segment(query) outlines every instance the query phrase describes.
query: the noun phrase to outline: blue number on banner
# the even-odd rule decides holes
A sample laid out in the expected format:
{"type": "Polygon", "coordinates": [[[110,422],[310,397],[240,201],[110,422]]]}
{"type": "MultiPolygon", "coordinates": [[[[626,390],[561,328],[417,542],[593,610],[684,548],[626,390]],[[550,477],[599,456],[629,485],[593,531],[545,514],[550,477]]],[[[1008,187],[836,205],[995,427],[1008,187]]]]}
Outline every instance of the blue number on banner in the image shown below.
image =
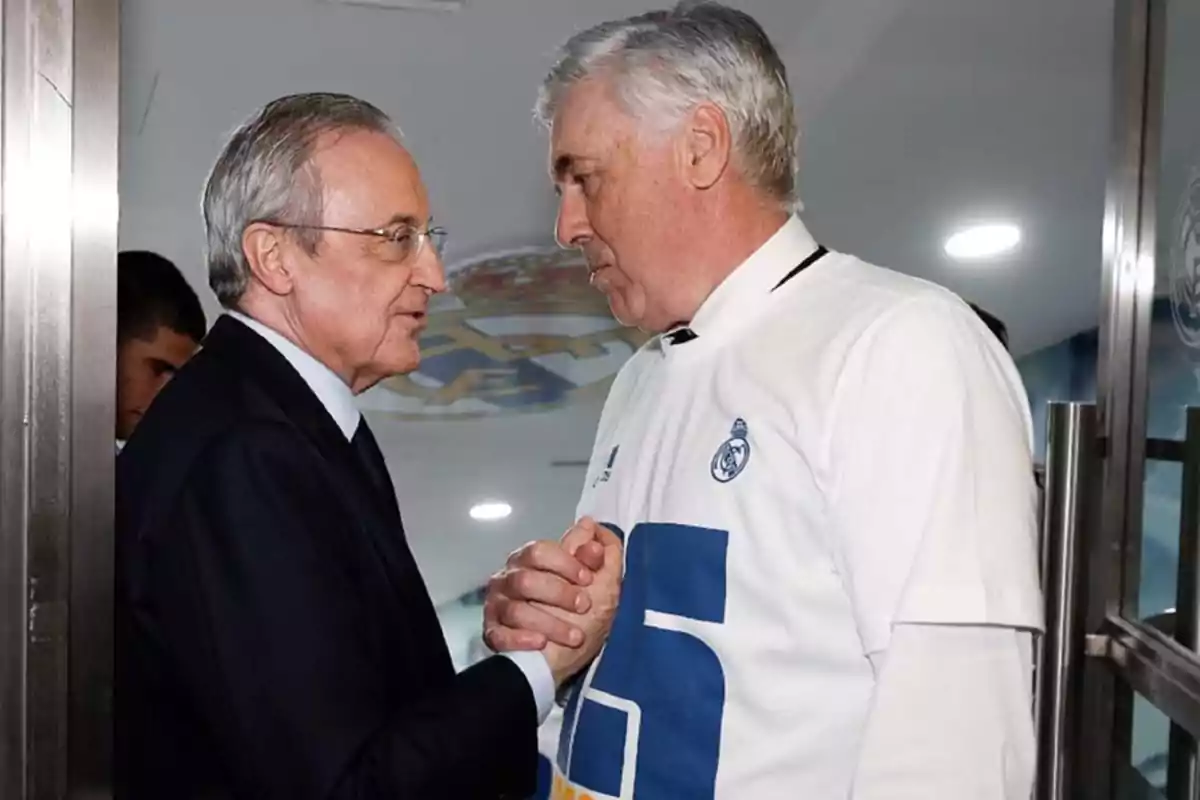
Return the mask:
{"type": "Polygon", "coordinates": [[[611,633],[590,687],[637,705],[641,715],[636,763],[625,764],[627,713],[585,698],[580,702],[578,687],[565,712],[557,763],[573,784],[618,797],[626,770],[635,770],[634,793],[639,800],[682,797],[711,800],[714,796],[725,696],[724,672],[718,657],[704,642],[689,634],[644,625],[647,610],[713,623],[725,622],[727,531],[673,524],[645,523],[637,525],[626,539],[626,563],[622,594],[611,633]]]}

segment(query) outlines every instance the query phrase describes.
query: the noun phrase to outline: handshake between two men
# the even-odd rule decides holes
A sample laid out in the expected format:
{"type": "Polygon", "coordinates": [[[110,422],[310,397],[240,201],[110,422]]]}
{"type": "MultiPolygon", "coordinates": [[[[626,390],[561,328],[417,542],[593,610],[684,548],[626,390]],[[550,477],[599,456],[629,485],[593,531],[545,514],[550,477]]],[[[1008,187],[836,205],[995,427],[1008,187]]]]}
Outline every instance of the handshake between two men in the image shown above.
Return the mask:
{"type": "Polygon", "coordinates": [[[576,33],[539,89],[538,117],[548,131],[560,243],[580,250],[616,321],[658,336],[622,365],[600,415],[591,464],[579,506],[629,528],[622,537],[584,517],[560,541],[527,544],[488,585],[484,641],[502,655],[456,670],[407,539],[387,461],[354,398],[389,377],[418,370],[431,297],[448,289],[428,194],[415,160],[382,110],[350,96],[315,92],[275,99],[235,131],[214,165],[203,193],[210,282],[226,312],[156,400],[119,457],[116,483],[115,800],[255,797],[264,800],[364,800],[528,797],[536,785],[538,727],[560,686],[609,648],[578,697],[554,778],[564,798],[1029,798],[1033,781],[1032,636],[1042,627],[1029,404],[1012,358],[966,303],[941,288],[821,246],[794,212],[797,126],[785,65],[764,29],[744,12],[711,2],[688,2],[576,33]],[[623,581],[630,625],[613,626],[623,581]]]}
{"type": "Polygon", "coordinates": [[[484,608],[484,640],[494,652],[542,650],[557,687],[585,668],[601,649],[613,624],[620,593],[623,570],[623,546],[620,537],[589,517],[582,517],[558,540],[531,541],[510,555],[504,568],[490,578],[484,608]]]}

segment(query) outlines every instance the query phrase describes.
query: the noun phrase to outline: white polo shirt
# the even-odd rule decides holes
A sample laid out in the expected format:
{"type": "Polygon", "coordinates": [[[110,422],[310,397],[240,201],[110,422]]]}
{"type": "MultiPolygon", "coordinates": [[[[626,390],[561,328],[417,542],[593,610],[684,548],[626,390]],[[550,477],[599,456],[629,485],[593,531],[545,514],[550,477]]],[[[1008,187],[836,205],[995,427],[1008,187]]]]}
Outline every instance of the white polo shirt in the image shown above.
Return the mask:
{"type": "Polygon", "coordinates": [[[604,408],[579,510],[619,530],[626,539],[624,587],[612,635],[566,710],[555,772],[560,795],[576,797],[841,800],[850,796],[878,682],[876,674],[898,624],[957,625],[1036,629],[1041,625],[1030,421],[1025,392],[1010,357],[969,306],[943,288],[831,252],[783,282],[818,246],[795,217],[717,288],[690,323],[691,334],[658,336],[620,371],[604,408]]]}

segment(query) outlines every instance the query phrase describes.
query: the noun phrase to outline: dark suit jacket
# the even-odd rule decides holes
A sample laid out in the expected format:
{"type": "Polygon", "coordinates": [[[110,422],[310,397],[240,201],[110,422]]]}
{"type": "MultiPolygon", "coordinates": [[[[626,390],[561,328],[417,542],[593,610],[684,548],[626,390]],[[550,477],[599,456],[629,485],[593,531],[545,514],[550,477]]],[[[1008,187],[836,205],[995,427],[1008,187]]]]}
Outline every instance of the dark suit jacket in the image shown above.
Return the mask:
{"type": "Polygon", "coordinates": [[[117,495],[116,768],[117,798],[168,800],[243,798],[249,800],[476,798],[529,795],[536,777],[536,707],[527,679],[510,659],[491,657],[456,676],[431,601],[406,542],[394,494],[378,490],[362,460],[307,385],[280,353],[241,323],[226,317],[217,322],[201,350],[162,392],[118,459],[117,495]]]}

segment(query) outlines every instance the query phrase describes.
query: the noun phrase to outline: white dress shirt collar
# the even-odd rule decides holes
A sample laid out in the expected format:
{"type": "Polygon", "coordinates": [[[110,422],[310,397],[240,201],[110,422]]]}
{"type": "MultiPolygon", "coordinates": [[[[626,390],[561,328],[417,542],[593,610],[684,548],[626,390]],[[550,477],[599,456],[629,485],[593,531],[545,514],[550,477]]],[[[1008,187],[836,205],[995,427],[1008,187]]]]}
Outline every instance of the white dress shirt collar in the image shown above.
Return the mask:
{"type": "Polygon", "coordinates": [[[351,390],[336,373],[274,329],[238,311],[227,311],[228,315],[237,320],[261,336],[283,356],[299,374],[313,392],[348,440],[352,438],[358,426],[361,416],[351,390]]]}

